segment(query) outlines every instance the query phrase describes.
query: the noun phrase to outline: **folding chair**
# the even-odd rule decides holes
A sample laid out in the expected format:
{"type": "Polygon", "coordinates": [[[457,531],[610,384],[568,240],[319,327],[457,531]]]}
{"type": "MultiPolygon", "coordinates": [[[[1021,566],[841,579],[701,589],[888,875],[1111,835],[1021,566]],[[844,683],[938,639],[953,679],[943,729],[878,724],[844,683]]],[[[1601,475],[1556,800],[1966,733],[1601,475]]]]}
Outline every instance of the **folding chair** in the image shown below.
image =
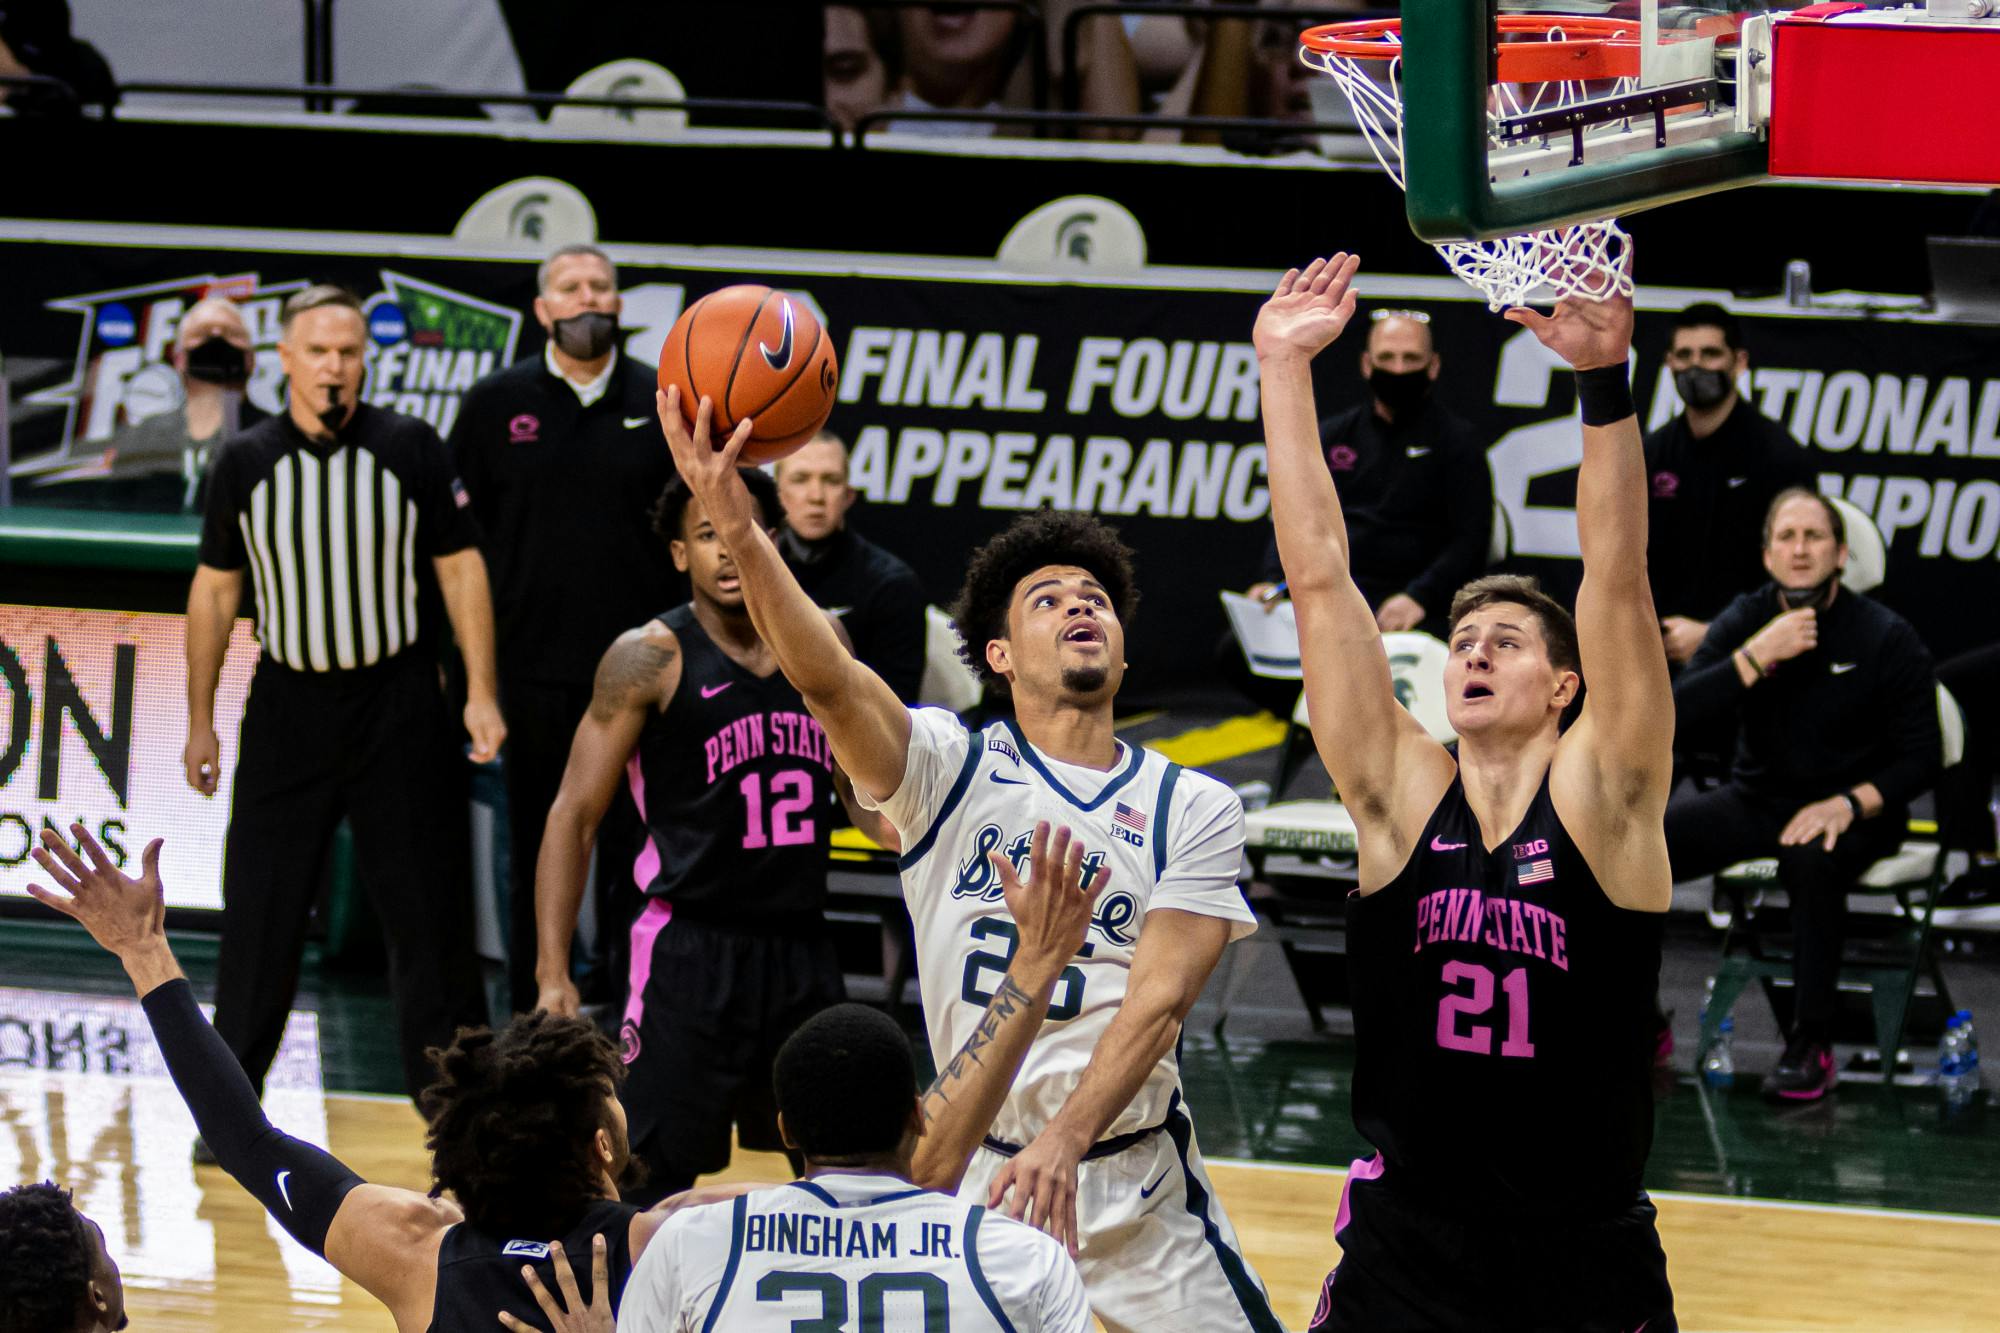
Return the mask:
{"type": "MultiPolygon", "coordinates": [[[[1850,896],[1850,918],[1873,919],[1885,927],[1874,936],[1852,939],[1839,969],[1842,979],[1864,985],[1870,993],[1876,1038],[1886,1077],[1892,1078],[1920,980],[1928,979],[1946,1013],[1953,1008],[1944,977],[1931,947],[1933,915],[1944,878],[1946,849],[1940,840],[1906,840],[1895,853],[1872,864],[1857,881],[1858,894],[1850,896]]],[[[1778,866],[1776,858],[1758,858],[1733,865],[1715,875],[1717,891],[1732,900],[1713,989],[1703,1020],[1698,1050],[1706,1052],[1744,989],[1754,980],[1762,982],[1769,996],[1776,981],[1792,977],[1793,961],[1774,936],[1758,929],[1758,914],[1774,905],[1778,866]]],[[[1937,695],[1944,767],[1954,767],[1964,756],[1963,712],[1948,690],[1939,685],[1937,695]]]]}

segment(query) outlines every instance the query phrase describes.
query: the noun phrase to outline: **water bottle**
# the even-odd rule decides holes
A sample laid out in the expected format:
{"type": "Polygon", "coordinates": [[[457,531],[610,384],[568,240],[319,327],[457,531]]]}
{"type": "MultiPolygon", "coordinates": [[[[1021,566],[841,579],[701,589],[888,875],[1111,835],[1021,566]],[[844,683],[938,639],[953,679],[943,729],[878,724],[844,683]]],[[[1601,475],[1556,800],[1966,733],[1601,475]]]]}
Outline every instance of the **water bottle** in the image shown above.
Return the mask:
{"type": "Polygon", "coordinates": [[[1977,1099],[1979,1091],[1978,1056],[1969,1011],[1962,1010],[1952,1016],[1940,1042],[1937,1082],[1943,1107],[1947,1114],[1956,1114],[1969,1108],[1977,1099]]]}
{"type": "Polygon", "coordinates": [[[1785,303],[1792,308],[1809,308],[1812,303],[1812,289],[1811,266],[1807,260],[1793,260],[1786,265],[1783,288],[1785,303]]]}
{"type": "Polygon", "coordinates": [[[1704,1054],[1702,1065],[1702,1080],[1709,1087],[1717,1090],[1730,1089],[1734,1081],[1733,1040],[1734,1025],[1732,1016],[1723,1019],[1715,1038],[1704,1054]]]}

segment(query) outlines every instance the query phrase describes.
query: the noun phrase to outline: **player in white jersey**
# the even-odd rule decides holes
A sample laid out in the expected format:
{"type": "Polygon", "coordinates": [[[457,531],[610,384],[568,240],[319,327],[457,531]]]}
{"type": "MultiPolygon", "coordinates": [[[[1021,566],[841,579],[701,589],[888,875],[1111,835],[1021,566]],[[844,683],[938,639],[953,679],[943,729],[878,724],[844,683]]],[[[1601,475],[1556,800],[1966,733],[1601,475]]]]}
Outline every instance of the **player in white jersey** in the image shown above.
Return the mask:
{"type": "Polygon", "coordinates": [[[1015,722],[969,734],[945,713],[905,709],[885,684],[844,649],[761,531],[733,465],[750,428],[711,449],[706,404],[688,433],[676,397],[662,396],[660,415],[678,466],[736,557],[746,609],[824,730],[864,804],[881,809],[900,834],[905,897],[914,915],[932,1049],[941,1058],[975,1022],[1009,956],[1011,921],[985,868],[992,853],[1021,865],[1038,819],[1072,825],[1109,875],[1086,944],[1057,986],[1049,1014],[987,1144],[970,1166],[960,1193],[999,1205],[1064,1239],[1078,1259],[1096,1315],[1110,1332],[1280,1328],[1205,1175],[1179,1088],[1175,1053],[1182,1023],[1228,942],[1255,927],[1236,886],[1243,836],[1241,805],[1221,786],[1117,740],[1112,708],[1125,669],[1123,624],[1136,601],[1129,553],[1112,530],[1087,516],[1046,511],[1025,516],[975,554],[953,614],[969,664],[1014,703],[1015,722]]]}
{"type": "Polygon", "coordinates": [[[804,1024],[777,1055],[773,1076],[785,1142],[804,1153],[808,1174],[801,1180],[674,1213],[658,1232],[627,1285],[617,1324],[622,1333],[737,1333],[773,1329],[880,1330],[884,1333],[1088,1333],[1091,1316],[1077,1269],[1059,1242],[1019,1221],[911,1183],[912,1160],[923,1126],[908,1043],[898,1025],[874,1009],[850,1004],[827,1009],[804,1024]]]}

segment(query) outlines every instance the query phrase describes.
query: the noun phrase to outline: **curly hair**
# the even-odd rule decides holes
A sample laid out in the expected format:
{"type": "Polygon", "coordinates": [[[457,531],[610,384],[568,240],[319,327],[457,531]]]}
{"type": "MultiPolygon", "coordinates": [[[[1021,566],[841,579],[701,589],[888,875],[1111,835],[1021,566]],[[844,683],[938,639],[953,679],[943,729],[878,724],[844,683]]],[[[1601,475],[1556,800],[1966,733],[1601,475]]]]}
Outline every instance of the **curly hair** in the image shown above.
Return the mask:
{"type": "Polygon", "coordinates": [[[0,1194],[0,1265],[0,1329],[25,1333],[67,1333],[76,1326],[79,1309],[87,1295],[94,1247],[81,1214],[75,1209],[70,1193],[50,1182],[18,1186],[0,1194]]]}
{"type": "Polygon", "coordinates": [[[565,1232],[601,1194],[593,1131],[601,1127],[617,1135],[608,1101],[626,1075],[616,1049],[589,1021],[537,1012],[519,1016],[501,1030],[462,1028],[449,1048],[429,1051],[440,1078],[421,1093],[420,1106],[427,1120],[433,1191],[451,1190],[475,1228],[490,1235],[544,1237],[565,1232]]]}
{"type": "Polygon", "coordinates": [[[1019,517],[972,556],[964,582],[948,613],[961,640],[960,655],[988,687],[1006,693],[1009,685],[987,663],[986,646],[991,640],[1008,637],[1008,612],[1017,583],[1037,569],[1061,564],[1086,569],[1104,588],[1121,623],[1129,627],[1139,602],[1131,549],[1123,543],[1115,529],[1090,515],[1045,508],[1019,517]]]}
{"type": "MultiPolygon", "coordinates": [[[[685,512],[693,496],[691,488],[677,472],[669,481],[650,512],[652,531],[662,540],[669,543],[686,538],[682,529],[685,512]]],[[[769,473],[754,467],[741,467],[738,471],[757,506],[765,530],[776,528],[784,516],[777,485],[769,473]]]]}

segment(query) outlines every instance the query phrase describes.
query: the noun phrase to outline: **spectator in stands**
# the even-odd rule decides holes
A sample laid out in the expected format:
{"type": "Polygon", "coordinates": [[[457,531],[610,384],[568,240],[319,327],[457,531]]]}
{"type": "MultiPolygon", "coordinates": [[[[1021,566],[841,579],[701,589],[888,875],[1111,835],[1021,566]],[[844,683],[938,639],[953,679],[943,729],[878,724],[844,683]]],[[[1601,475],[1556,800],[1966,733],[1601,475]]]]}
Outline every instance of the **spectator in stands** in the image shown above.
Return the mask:
{"type": "Polygon", "coordinates": [[[848,451],[839,437],[824,431],[810,443],[774,466],[785,522],[778,535],[779,550],[808,595],[843,624],[858,659],[878,673],[905,704],[916,704],[923,671],[926,639],[926,597],[919,578],[906,562],[849,529],[845,518],[857,498],[848,481],[848,451]]]}
{"type": "Polygon", "coordinates": [[[1775,496],[1764,517],[1762,562],[1771,580],[1725,605],[1674,685],[1675,704],[1681,728],[1735,713],[1742,723],[1733,771],[1724,786],[1684,793],[1668,805],[1665,834],[1676,881],[1699,878],[1745,858],[1776,856],[1793,919],[1796,1015],[1784,1055],[1765,1085],[1766,1093],[1789,1100],[1816,1100],[1836,1081],[1832,1050],[1837,973],[1845,932],[1846,894],[1869,864],[1893,851],[1903,835],[1908,802],[1936,781],[1941,762],[1935,675],[1929,653],[1907,621],[1870,598],[1843,588],[1838,578],[1847,555],[1843,520],[1831,503],[1807,488],[1790,488],[1775,496]]]}
{"type": "Polygon", "coordinates": [[[213,296],[198,302],[181,317],[171,358],[185,394],[182,404],[126,427],[111,439],[106,461],[112,503],[127,499],[130,508],[194,510],[211,448],[238,429],[254,423],[244,420],[243,392],[256,361],[250,334],[235,301],[213,296]]]}
{"type": "Polygon", "coordinates": [[[1738,320],[1719,305],[1705,302],[1687,307],[1675,319],[1665,360],[1686,410],[1646,437],[1645,452],[1651,490],[1648,568],[1668,660],[1686,664],[1700,645],[1711,618],[1734,598],[1759,586],[1766,576],[1753,554],[1771,499],[1788,487],[1810,487],[1813,478],[1809,453],[1776,422],[1766,417],[1741,395],[1739,383],[1748,372],[1749,358],[1738,320]]]}
{"type": "MultiPolygon", "coordinates": [[[[1442,362],[1434,344],[1428,315],[1420,310],[1375,310],[1360,367],[1371,397],[1321,422],[1324,457],[1339,483],[1350,537],[1352,572],[1384,632],[1422,629],[1442,638],[1449,630],[1444,621],[1454,592],[1486,566],[1494,501],[1484,444],[1467,423],[1434,399],[1442,362]]],[[[1271,593],[1280,575],[1275,539],[1267,547],[1262,581],[1249,590],[1253,597],[1271,593]]]]}
{"type": "MultiPolygon", "coordinates": [[[[685,593],[650,525],[649,509],[672,475],[672,461],[656,437],[654,368],[620,355],[617,269],[603,252],[586,244],[561,247],[540,266],[533,312],[549,339],[541,352],[487,377],[468,392],[450,435],[452,452],[480,525],[493,585],[501,695],[509,725],[505,757],[510,833],[509,978],[516,1010],[532,1009],[537,992],[534,882],[544,822],[561,783],[573,736],[589,702],[598,661],[618,634],[675,604],[685,593]]],[[[638,843],[638,816],[622,798],[615,804],[603,866],[628,866],[638,843]]],[[[599,885],[599,940],[622,939],[625,926],[608,872],[599,885]]]]}
{"type": "Polygon", "coordinates": [[[853,130],[860,117],[885,105],[890,89],[900,84],[902,75],[896,17],[892,11],[832,5],[825,10],[823,102],[829,115],[843,130],[853,130]]]}
{"type": "Polygon", "coordinates": [[[61,80],[68,92],[50,87],[0,88],[0,102],[18,115],[75,115],[84,104],[113,105],[118,101],[113,72],[97,48],[74,37],[68,0],[0,0],[0,78],[40,77],[61,80]]]}
{"type": "MultiPolygon", "coordinates": [[[[882,51],[884,62],[902,67],[903,79],[889,88],[888,105],[906,110],[959,109],[1033,109],[1038,97],[1030,48],[1035,34],[1016,11],[1001,9],[936,10],[913,6],[896,11],[895,52],[882,51]]],[[[1116,15],[1088,19],[1078,37],[1079,109],[1105,115],[1134,115],[1138,109],[1138,87],[1129,46],[1116,15]]],[[[1004,128],[982,123],[897,120],[889,126],[895,131],[964,137],[989,137],[1004,128]]],[[[1105,131],[1105,137],[1132,137],[1128,131],[1105,131]]]]}
{"type": "Polygon", "coordinates": [[[106,1333],[128,1325],[121,1274],[107,1247],[100,1226],[76,1208],[70,1191],[49,1182],[23,1185],[0,1192],[0,1309],[0,1329],[39,1333],[106,1333]]]}

